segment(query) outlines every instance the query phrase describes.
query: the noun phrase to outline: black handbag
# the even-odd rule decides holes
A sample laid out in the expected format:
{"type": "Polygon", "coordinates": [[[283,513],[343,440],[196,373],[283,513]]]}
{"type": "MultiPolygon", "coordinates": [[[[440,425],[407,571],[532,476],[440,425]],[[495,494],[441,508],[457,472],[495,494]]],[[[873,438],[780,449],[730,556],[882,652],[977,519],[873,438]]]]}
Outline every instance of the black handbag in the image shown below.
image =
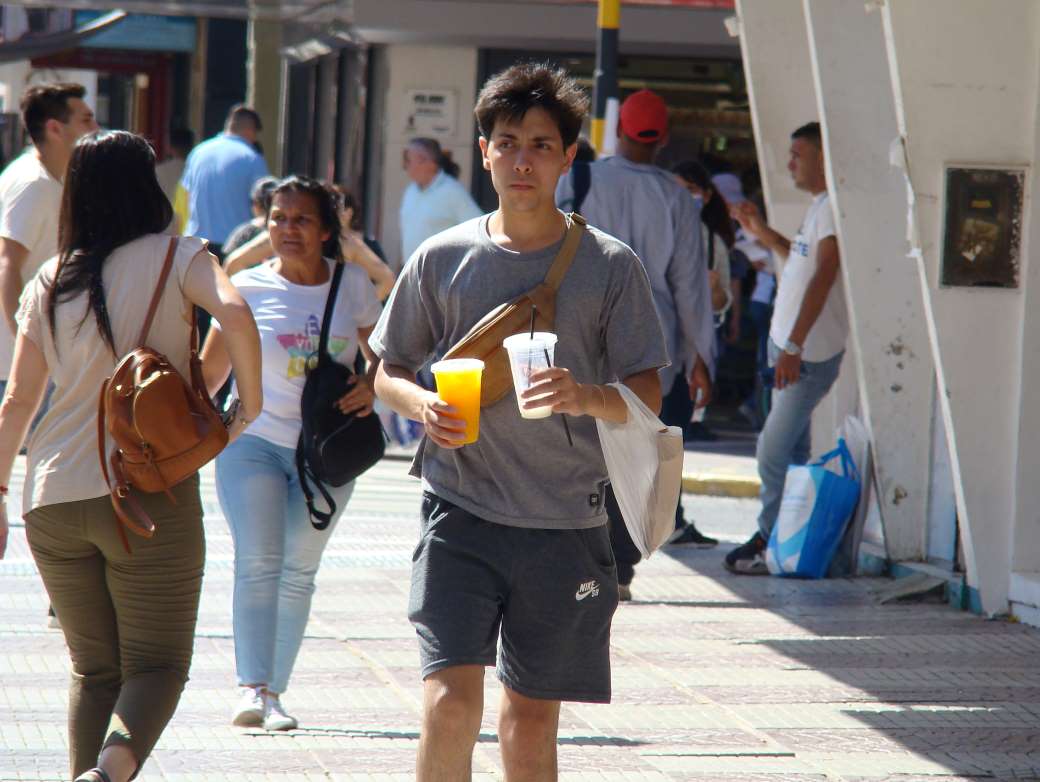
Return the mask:
{"type": "MultiPolygon", "coordinates": [[[[296,465],[313,526],[318,530],[326,529],[336,511],[336,505],[325,486],[340,487],[355,479],[378,462],[384,455],[386,438],[379,419],[374,412],[366,416],[342,413],[335,402],[350,390],[355,371],[335,361],[328,352],[330,324],[343,272],[343,263],[336,263],[325,308],[317,353],[308,358],[305,383],[301,399],[301,432],[296,451],[296,465]],[[310,482],[320,493],[329,510],[321,511],[316,508],[310,482]]],[[[360,351],[354,369],[359,370],[361,359],[360,351]]]]}

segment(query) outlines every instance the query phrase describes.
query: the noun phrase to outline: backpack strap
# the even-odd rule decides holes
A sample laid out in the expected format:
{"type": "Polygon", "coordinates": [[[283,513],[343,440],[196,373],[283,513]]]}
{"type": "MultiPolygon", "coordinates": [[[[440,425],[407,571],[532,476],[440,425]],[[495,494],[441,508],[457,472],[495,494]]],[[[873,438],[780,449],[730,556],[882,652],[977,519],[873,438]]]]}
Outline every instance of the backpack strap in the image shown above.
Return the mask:
{"type": "MultiPolygon", "coordinates": [[[[142,330],[135,346],[144,346],[160,301],[162,297],[172,266],[174,256],[178,242],[177,237],[171,237],[168,249],[161,272],[146,315],[142,330]]],[[[193,308],[192,319],[192,327],[193,333],[192,344],[197,345],[197,330],[195,313],[193,308]]]]}
{"type": "Polygon", "coordinates": [[[312,525],[317,531],[322,531],[327,528],[336,512],[337,506],[334,500],[322,483],[318,480],[308,471],[303,451],[302,436],[296,449],[296,465],[301,489],[304,495],[310,516],[312,525]],[[313,481],[329,509],[327,512],[319,511],[315,506],[313,492],[308,481],[309,476],[313,481]]]}
{"type": "Polygon", "coordinates": [[[331,321],[337,298],[341,280],[344,272],[344,262],[335,262],[329,291],[323,316],[318,349],[318,361],[325,361],[328,356],[328,344],[331,327],[331,321]]]}
{"type": "Polygon", "coordinates": [[[563,244],[547,274],[544,283],[555,292],[562,282],[574,259],[584,233],[586,222],[579,214],[571,213],[567,218],[569,225],[563,244]]]}

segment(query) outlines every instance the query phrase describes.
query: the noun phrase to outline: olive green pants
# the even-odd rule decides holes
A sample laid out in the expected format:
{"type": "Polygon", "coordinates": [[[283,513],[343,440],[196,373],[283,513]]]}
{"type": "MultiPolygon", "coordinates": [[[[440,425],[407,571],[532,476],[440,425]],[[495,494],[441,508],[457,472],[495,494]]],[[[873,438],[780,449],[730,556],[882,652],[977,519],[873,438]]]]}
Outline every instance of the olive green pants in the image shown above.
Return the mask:
{"type": "Polygon", "coordinates": [[[192,654],[205,554],[198,476],[194,476],[174,488],[175,505],[164,494],[136,495],[158,527],[155,536],[148,540],[129,533],[131,553],[127,553],[118,532],[115,515],[108,497],[42,506],[25,515],[27,540],[66,639],[72,662],[68,724],[71,770],[74,777],[95,766],[102,748],[119,743],[128,746],[142,765],[174,712],[187,678],[192,654]]]}

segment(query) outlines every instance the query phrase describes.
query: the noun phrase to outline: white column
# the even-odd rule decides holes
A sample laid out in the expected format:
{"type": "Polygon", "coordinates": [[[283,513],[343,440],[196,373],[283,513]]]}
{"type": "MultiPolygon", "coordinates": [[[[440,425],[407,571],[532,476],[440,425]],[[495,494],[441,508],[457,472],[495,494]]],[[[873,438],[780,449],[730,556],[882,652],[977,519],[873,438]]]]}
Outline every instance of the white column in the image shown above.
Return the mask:
{"type": "Polygon", "coordinates": [[[888,0],[883,7],[887,51],[890,59],[899,128],[905,140],[909,175],[914,197],[913,224],[921,257],[920,268],[943,416],[947,431],[969,584],[977,587],[986,613],[1007,611],[1013,530],[1018,513],[1024,526],[1036,525],[1039,410],[1032,400],[1040,390],[1024,371],[1035,374],[1040,323],[1024,309],[1036,273],[1031,269],[1029,244],[1037,223],[1035,212],[1026,201],[1019,290],[939,287],[944,234],[944,169],[950,163],[1003,166],[1035,164],[1037,104],[1038,7],[1034,0],[1002,0],[996,14],[993,4],[959,0],[888,0]]]}
{"type": "Polygon", "coordinates": [[[865,10],[863,0],[803,0],[825,147],[829,190],[834,206],[842,257],[842,270],[850,317],[850,347],[845,360],[857,371],[860,406],[873,439],[878,493],[889,557],[896,560],[924,559],[931,443],[931,406],[934,371],[917,268],[909,258],[906,236],[906,189],[902,171],[889,163],[889,147],[898,135],[881,15],[865,10]]]}
{"type": "Polygon", "coordinates": [[[736,0],[741,47],[764,195],[770,224],[785,235],[794,236],[810,203],[809,196],[794,187],[787,166],[791,131],[816,118],[817,110],[804,16],[801,0],[736,0]]]}

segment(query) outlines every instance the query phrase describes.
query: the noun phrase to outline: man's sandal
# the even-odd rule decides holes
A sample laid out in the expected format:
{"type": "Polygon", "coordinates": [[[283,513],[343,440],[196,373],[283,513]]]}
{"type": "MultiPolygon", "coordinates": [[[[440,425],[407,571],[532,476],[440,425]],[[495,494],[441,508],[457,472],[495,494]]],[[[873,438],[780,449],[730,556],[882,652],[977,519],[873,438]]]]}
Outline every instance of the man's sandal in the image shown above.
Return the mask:
{"type": "Polygon", "coordinates": [[[83,773],[74,780],[74,782],[112,782],[111,777],[102,768],[97,767],[83,773]]]}

